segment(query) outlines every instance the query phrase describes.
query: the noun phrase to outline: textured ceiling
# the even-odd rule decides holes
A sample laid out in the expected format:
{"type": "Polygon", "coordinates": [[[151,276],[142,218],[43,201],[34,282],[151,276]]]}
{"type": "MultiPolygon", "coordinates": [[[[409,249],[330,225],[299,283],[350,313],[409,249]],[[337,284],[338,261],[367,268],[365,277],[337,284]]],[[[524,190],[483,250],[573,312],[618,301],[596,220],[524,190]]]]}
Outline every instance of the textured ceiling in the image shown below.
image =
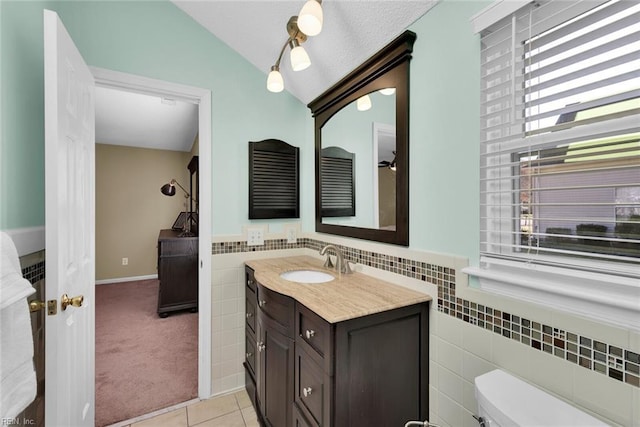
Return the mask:
{"type": "MultiPolygon", "coordinates": [[[[286,89],[306,105],[397,36],[436,4],[436,0],[323,0],[322,5],[324,16],[323,31],[318,35],[310,38],[303,44],[313,64],[305,70],[297,72],[291,70],[288,47],[280,65],[286,89]]],[[[266,78],[271,66],[275,63],[282,47],[288,37],[286,25],[290,17],[298,14],[305,0],[172,0],[176,5],[218,38],[264,73],[263,87],[266,93],[266,78]]],[[[197,106],[178,102],[174,105],[164,104],[156,97],[99,88],[96,95],[96,141],[101,143],[183,151],[189,151],[197,131],[197,106]]],[[[393,154],[389,152],[383,158],[390,161],[393,154]]],[[[269,94],[275,97],[283,94],[269,94]]]]}
{"type": "MultiPolygon", "coordinates": [[[[324,19],[323,31],[315,37],[310,37],[303,45],[311,58],[312,66],[296,73],[291,70],[287,49],[280,66],[286,89],[306,105],[401,33],[436,4],[436,0],[324,0],[322,4],[324,19]]],[[[264,72],[264,86],[266,92],[266,78],[271,66],[275,64],[281,49],[288,37],[286,24],[290,17],[298,14],[305,0],[257,0],[253,1],[235,0],[172,0],[175,4],[208,30],[259,69],[264,72]]]]}

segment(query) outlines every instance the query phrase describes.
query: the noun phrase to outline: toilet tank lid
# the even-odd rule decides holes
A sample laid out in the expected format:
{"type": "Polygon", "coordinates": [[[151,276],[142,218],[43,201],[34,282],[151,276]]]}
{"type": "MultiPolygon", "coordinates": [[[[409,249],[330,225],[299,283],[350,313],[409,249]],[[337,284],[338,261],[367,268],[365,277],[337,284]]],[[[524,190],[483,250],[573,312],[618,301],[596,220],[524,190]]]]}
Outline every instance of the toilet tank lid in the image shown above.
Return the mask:
{"type": "Polygon", "coordinates": [[[495,370],[475,378],[475,394],[478,405],[488,411],[488,415],[499,424],[503,426],[607,426],[608,425],[559,399],[505,372],[501,370],[495,370]]]}

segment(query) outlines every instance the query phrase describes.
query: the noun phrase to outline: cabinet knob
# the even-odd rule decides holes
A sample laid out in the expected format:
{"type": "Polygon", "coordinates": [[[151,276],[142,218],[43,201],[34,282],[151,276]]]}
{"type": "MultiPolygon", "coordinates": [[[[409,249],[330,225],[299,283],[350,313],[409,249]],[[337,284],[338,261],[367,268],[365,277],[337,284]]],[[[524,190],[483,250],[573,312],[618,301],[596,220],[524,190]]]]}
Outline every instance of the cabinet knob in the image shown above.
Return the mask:
{"type": "Polygon", "coordinates": [[[252,285],[254,283],[253,280],[249,279],[248,278],[247,283],[248,285],[252,285]]]}
{"type": "Polygon", "coordinates": [[[303,393],[304,397],[307,397],[311,395],[313,390],[311,387],[307,387],[303,388],[303,393]]]}
{"type": "Polygon", "coordinates": [[[246,317],[247,319],[252,317],[253,315],[253,313],[249,312],[247,314],[246,312],[246,317]]]}
{"type": "Polygon", "coordinates": [[[264,300],[260,300],[258,303],[258,304],[260,307],[264,307],[265,306],[267,302],[264,300]]]}
{"type": "Polygon", "coordinates": [[[257,345],[258,352],[261,352],[265,350],[266,348],[265,344],[262,342],[258,342],[257,345]]]}
{"type": "Polygon", "coordinates": [[[253,353],[251,352],[247,352],[245,355],[245,356],[247,359],[253,356],[253,353]]]}
{"type": "Polygon", "coordinates": [[[305,332],[305,335],[307,339],[310,339],[315,336],[315,332],[316,331],[307,329],[305,332]]]}

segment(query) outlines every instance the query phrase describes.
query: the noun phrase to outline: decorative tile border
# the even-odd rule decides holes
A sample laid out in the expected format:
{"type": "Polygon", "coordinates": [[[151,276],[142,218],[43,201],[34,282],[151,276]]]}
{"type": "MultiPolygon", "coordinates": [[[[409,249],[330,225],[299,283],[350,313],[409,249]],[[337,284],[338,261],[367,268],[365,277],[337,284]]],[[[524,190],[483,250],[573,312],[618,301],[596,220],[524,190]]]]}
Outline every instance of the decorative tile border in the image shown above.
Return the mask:
{"type": "MultiPolygon", "coordinates": [[[[543,324],[483,305],[456,297],[454,269],[376,252],[361,250],[342,245],[337,245],[349,261],[391,272],[434,284],[438,290],[437,307],[438,311],[521,343],[529,347],[546,353],[636,387],[640,387],[640,355],[631,351],[551,326],[543,324]]],[[[287,243],[285,239],[266,240],[263,246],[247,246],[246,241],[217,243],[212,244],[212,255],[220,254],[287,249],[306,248],[319,251],[327,242],[307,238],[303,238],[294,244],[287,243]]]]}

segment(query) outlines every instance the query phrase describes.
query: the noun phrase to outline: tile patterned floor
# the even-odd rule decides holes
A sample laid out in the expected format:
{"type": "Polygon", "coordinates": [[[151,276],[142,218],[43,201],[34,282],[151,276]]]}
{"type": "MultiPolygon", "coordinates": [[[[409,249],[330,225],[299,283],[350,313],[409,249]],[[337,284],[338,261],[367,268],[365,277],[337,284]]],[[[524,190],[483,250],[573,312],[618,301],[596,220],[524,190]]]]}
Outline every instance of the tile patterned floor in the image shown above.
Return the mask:
{"type": "Polygon", "coordinates": [[[182,408],[177,409],[140,421],[132,423],[127,427],[244,427],[259,427],[256,414],[246,391],[242,390],[233,394],[226,395],[196,402],[182,408]]]}

